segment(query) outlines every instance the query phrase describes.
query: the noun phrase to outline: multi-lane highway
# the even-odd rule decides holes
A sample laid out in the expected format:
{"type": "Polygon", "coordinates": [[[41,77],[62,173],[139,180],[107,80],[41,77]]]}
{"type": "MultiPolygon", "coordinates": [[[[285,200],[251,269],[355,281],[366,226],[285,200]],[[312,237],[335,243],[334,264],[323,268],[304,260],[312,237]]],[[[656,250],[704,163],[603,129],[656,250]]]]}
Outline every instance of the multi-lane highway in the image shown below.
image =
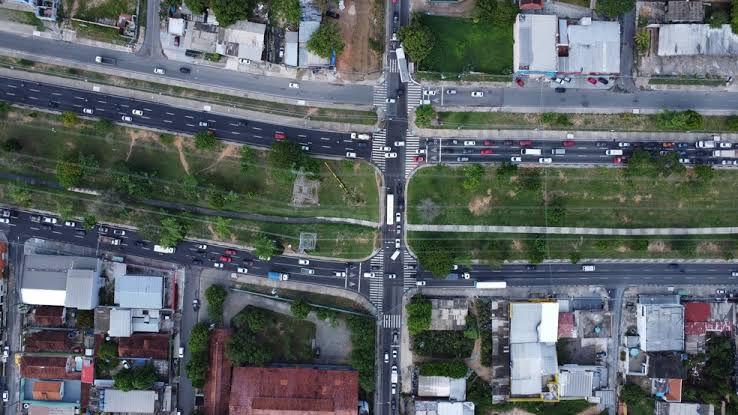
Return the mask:
{"type": "Polygon", "coordinates": [[[288,139],[307,147],[310,154],[345,157],[347,152],[355,152],[358,158],[368,159],[371,151],[370,146],[366,141],[352,140],[349,134],[326,131],[301,129],[221,115],[205,111],[197,111],[124,97],[42,83],[0,77],[0,99],[11,102],[60,112],[71,111],[83,116],[105,118],[114,122],[159,129],[180,133],[193,134],[205,130],[210,131],[220,139],[262,147],[270,147],[279,132],[288,139]]]}

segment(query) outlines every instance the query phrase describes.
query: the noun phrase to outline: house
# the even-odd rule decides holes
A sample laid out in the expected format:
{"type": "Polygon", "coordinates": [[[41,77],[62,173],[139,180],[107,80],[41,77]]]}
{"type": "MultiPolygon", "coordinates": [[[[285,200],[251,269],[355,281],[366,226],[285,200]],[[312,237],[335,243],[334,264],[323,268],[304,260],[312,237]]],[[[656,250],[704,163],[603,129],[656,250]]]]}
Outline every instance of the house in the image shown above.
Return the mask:
{"type": "Polygon", "coordinates": [[[559,385],[561,398],[580,398],[585,399],[592,396],[594,391],[607,387],[607,368],[602,366],[576,365],[564,365],[559,367],[559,385]]]}
{"type": "Polygon", "coordinates": [[[26,304],[60,306],[85,310],[94,309],[98,303],[99,281],[101,262],[96,258],[73,256],[49,255],[26,255],[23,266],[21,288],[21,301],[26,304]]]}
{"type": "Polygon", "coordinates": [[[430,299],[431,305],[431,319],[430,330],[464,330],[466,327],[466,318],[468,314],[468,300],[463,298],[457,299],[430,299]]]}
{"type": "Polygon", "coordinates": [[[210,355],[210,367],[204,390],[205,400],[204,415],[219,415],[228,413],[229,401],[229,396],[231,388],[232,364],[225,356],[225,348],[228,341],[234,332],[230,329],[216,329],[211,332],[209,340],[210,345],[209,349],[210,355]]]}
{"type": "Polygon", "coordinates": [[[557,302],[511,302],[510,307],[510,328],[511,396],[537,397],[544,400],[557,400],[556,391],[543,392],[543,385],[554,381],[558,370],[555,344],[558,336],[558,315],[559,307],[557,302]]]}
{"type": "Polygon", "coordinates": [[[666,21],[670,23],[703,23],[705,16],[705,12],[703,2],[699,1],[679,0],[670,0],[666,5],[666,21]]]}
{"type": "Polygon", "coordinates": [[[474,415],[475,411],[475,406],[473,402],[456,402],[434,401],[421,401],[415,400],[415,415],[474,415]]]}
{"type": "Polygon", "coordinates": [[[112,389],[104,389],[100,391],[100,407],[103,411],[111,413],[124,413],[147,414],[154,414],[156,411],[156,404],[158,397],[156,392],[152,390],[140,390],[124,391],[112,389]]]}
{"type": "Polygon", "coordinates": [[[443,376],[419,376],[418,378],[417,395],[423,397],[429,397],[448,398],[449,400],[459,402],[465,400],[466,382],[465,378],[455,379],[443,376]]]}
{"type": "Polygon", "coordinates": [[[57,401],[62,400],[64,393],[64,382],[56,381],[39,381],[33,383],[32,390],[32,396],[34,400],[46,400],[57,401]]]}
{"type": "Polygon", "coordinates": [[[285,42],[284,63],[285,65],[294,67],[298,66],[299,44],[299,32],[295,32],[287,31],[285,34],[285,42]]]}
{"type": "Polygon", "coordinates": [[[163,277],[149,276],[125,275],[115,279],[115,285],[114,302],[122,308],[152,309],[157,310],[163,308],[163,287],[164,281],[163,277]]]}
{"type": "Polygon", "coordinates": [[[229,415],[277,415],[289,412],[305,415],[355,415],[358,407],[358,372],[351,370],[333,370],[313,368],[293,367],[238,367],[233,369],[232,385],[229,400],[229,415]]]}
{"type": "Polygon", "coordinates": [[[29,333],[24,338],[23,351],[27,353],[42,352],[71,352],[75,345],[74,339],[76,336],[72,331],[60,331],[42,330],[29,333]],[[70,332],[72,336],[70,339],[70,332]]]}
{"type": "Polygon", "coordinates": [[[651,385],[652,390],[651,391],[653,395],[667,402],[681,402],[682,396],[682,387],[683,379],[676,379],[654,378],[651,385]]]}
{"type": "Polygon", "coordinates": [[[129,337],[121,337],[118,342],[118,356],[122,358],[143,358],[165,360],[169,358],[169,334],[160,333],[154,334],[133,334],[129,337]]]}
{"type": "Polygon", "coordinates": [[[63,325],[64,323],[66,313],[64,307],[60,306],[53,306],[39,305],[30,312],[30,317],[29,319],[32,324],[36,326],[51,327],[58,327],[63,325]]]}
{"type": "Polygon", "coordinates": [[[685,403],[673,403],[658,401],[656,401],[654,415],[715,415],[714,406],[711,404],[685,403]]]}
{"type": "Polygon", "coordinates": [[[158,333],[160,329],[160,317],[159,310],[130,309],[116,308],[112,308],[109,312],[109,327],[108,334],[113,337],[128,337],[135,332],[141,332],[158,333]]]}
{"type": "Polygon", "coordinates": [[[516,18],[513,29],[514,43],[513,54],[514,72],[524,74],[555,74],[557,70],[557,58],[556,39],[558,19],[555,15],[541,15],[519,14],[516,18]]]}
{"type": "Polygon", "coordinates": [[[723,25],[719,28],[713,28],[706,24],[663,24],[658,27],[658,47],[657,56],[688,56],[692,55],[713,56],[725,56],[738,54],[738,35],[732,33],[730,25],[723,25]]]}
{"type": "Polygon", "coordinates": [[[58,379],[81,380],[81,372],[76,370],[76,359],[70,356],[57,356],[53,357],[47,356],[22,356],[20,360],[21,371],[21,377],[25,378],[42,379],[58,379]]]}
{"type": "MultiPolygon", "coordinates": [[[[661,298],[652,299],[640,297],[637,306],[637,328],[640,339],[640,348],[647,352],[670,351],[684,351],[684,306],[678,303],[678,296],[676,302],[662,302],[661,298]]],[[[667,295],[665,301],[670,301],[668,297],[672,297],[667,295]]]]}
{"type": "Polygon", "coordinates": [[[21,10],[32,12],[37,17],[42,20],[52,21],[56,21],[59,5],[59,0],[8,0],[9,5],[13,8],[17,8],[21,10]]]}
{"type": "Polygon", "coordinates": [[[519,0],[519,6],[520,10],[538,10],[543,9],[544,5],[544,0],[519,0]]]}
{"type": "Polygon", "coordinates": [[[243,20],[218,31],[218,52],[224,55],[229,56],[236,57],[240,59],[248,59],[252,61],[261,61],[264,47],[264,37],[266,28],[265,24],[251,22],[243,20]]]}
{"type": "Polygon", "coordinates": [[[28,414],[71,414],[79,413],[79,409],[87,404],[88,394],[88,385],[83,386],[81,382],[77,380],[67,380],[49,381],[34,379],[25,379],[21,379],[20,396],[19,401],[23,403],[23,407],[28,409],[28,414]]]}

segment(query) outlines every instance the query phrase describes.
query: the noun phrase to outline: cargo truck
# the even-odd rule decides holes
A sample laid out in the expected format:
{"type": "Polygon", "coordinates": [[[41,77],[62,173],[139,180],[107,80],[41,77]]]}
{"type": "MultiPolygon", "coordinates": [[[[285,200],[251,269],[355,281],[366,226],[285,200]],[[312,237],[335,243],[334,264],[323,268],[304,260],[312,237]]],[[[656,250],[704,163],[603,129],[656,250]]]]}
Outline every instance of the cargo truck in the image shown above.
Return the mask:
{"type": "Polygon", "coordinates": [[[96,62],[102,64],[106,64],[113,65],[117,64],[117,59],[103,56],[96,56],[95,59],[96,62]]]}
{"type": "Polygon", "coordinates": [[[280,281],[285,281],[289,279],[289,275],[285,273],[273,272],[268,272],[267,275],[268,279],[273,280],[280,281]]]}
{"type": "Polygon", "coordinates": [[[506,288],[506,282],[504,281],[486,281],[482,282],[479,281],[475,282],[475,288],[482,289],[502,289],[506,288]]]}
{"type": "Polygon", "coordinates": [[[120,245],[121,241],[120,239],[102,235],[99,238],[99,242],[103,244],[108,244],[117,246],[120,245]]]}
{"type": "Polygon", "coordinates": [[[713,150],[712,155],[713,157],[732,158],[738,158],[738,154],[737,156],[738,151],[734,150],[713,150]]]}

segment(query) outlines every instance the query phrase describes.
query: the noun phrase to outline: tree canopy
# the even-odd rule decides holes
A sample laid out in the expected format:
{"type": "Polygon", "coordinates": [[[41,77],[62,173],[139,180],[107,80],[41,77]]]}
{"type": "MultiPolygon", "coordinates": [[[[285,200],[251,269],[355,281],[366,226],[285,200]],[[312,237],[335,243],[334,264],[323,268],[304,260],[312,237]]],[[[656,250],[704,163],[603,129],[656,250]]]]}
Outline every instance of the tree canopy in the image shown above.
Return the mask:
{"type": "Polygon", "coordinates": [[[310,310],[311,312],[311,307],[304,301],[300,299],[297,299],[292,302],[290,309],[292,314],[295,318],[304,319],[308,317],[310,310]]]}
{"type": "Polygon", "coordinates": [[[427,128],[431,126],[433,121],[436,117],[436,112],[432,105],[425,104],[417,107],[415,111],[415,122],[417,126],[423,128],[427,128]]]}
{"type": "Polygon", "coordinates": [[[245,20],[251,17],[254,8],[256,4],[256,0],[211,0],[211,6],[220,26],[225,27],[229,26],[241,20],[245,20]]]}
{"type": "Polygon", "coordinates": [[[272,0],[271,2],[270,11],[275,19],[283,21],[290,25],[298,25],[301,14],[301,10],[299,0],[272,0]]]}
{"type": "Polygon", "coordinates": [[[375,387],[374,371],[375,369],[375,344],[376,326],[373,320],[363,317],[352,315],[346,316],[346,323],[350,333],[351,345],[350,362],[351,366],[359,372],[359,384],[362,390],[368,393],[374,391],[375,387]]]}
{"type": "Polygon", "coordinates": [[[280,180],[289,181],[293,180],[296,172],[303,171],[314,176],[319,174],[320,170],[320,165],[317,160],[311,157],[302,151],[297,143],[286,140],[274,142],[267,156],[267,164],[270,174],[275,178],[280,180]]]}
{"type": "Polygon", "coordinates": [[[474,21],[479,22],[492,24],[498,26],[512,25],[519,10],[518,9],[517,2],[494,0],[476,0],[474,10],[474,21]]]}
{"type": "Polygon", "coordinates": [[[134,198],[144,198],[151,195],[153,187],[155,174],[150,174],[146,172],[134,172],[130,170],[127,162],[123,160],[118,160],[109,171],[109,175],[113,185],[114,190],[124,195],[134,198]]]}
{"type": "Polygon", "coordinates": [[[597,0],[596,6],[595,10],[597,14],[613,19],[617,18],[621,14],[627,12],[631,10],[635,7],[635,0],[597,0]]]}
{"type": "Polygon", "coordinates": [[[657,122],[661,128],[682,131],[694,130],[702,128],[704,121],[702,115],[693,110],[679,111],[670,111],[666,110],[657,116],[657,122]]]}
{"type": "Polygon", "coordinates": [[[200,388],[204,387],[205,382],[209,366],[208,354],[204,352],[199,353],[191,353],[191,356],[185,367],[185,371],[188,378],[194,387],[200,388]]]}
{"type": "Polygon", "coordinates": [[[431,235],[427,235],[425,239],[420,240],[416,242],[414,250],[422,267],[432,273],[434,277],[441,277],[446,275],[451,269],[456,260],[454,247],[450,243],[444,239],[436,239],[431,235]]]}
{"type": "Polygon", "coordinates": [[[200,322],[195,324],[192,328],[188,344],[190,353],[197,353],[206,352],[209,347],[209,329],[207,324],[203,322],[200,322]]]}
{"type": "Polygon", "coordinates": [[[161,220],[160,224],[159,241],[159,245],[166,247],[174,247],[182,240],[186,237],[189,230],[189,225],[173,217],[168,217],[161,220]]]}
{"type": "Polygon", "coordinates": [[[247,330],[240,330],[235,332],[226,345],[226,357],[236,366],[252,365],[261,366],[267,363],[271,360],[271,355],[270,351],[262,347],[256,340],[254,334],[247,330]]]}
{"type": "Polygon", "coordinates": [[[343,51],[345,45],[341,35],[340,27],[335,21],[324,18],[318,29],[312,35],[308,41],[307,46],[308,50],[324,58],[329,58],[334,51],[337,56],[343,51]]]}
{"type": "Polygon", "coordinates": [[[429,329],[431,322],[431,302],[423,297],[416,296],[411,299],[411,301],[406,305],[408,330],[411,335],[415,335],[421,332],[429,329]]]}
{"type": "Polygon", "coordinates": [[[147,365],[139,368],[129,369],[123,369],[114,375],[113,374],[114,387],[123,391],[140,390],[144,390],[151,389],[157,378],[153,365],[147,365]]]}
{"type": "Polygon", "coordinates": [[[203,150],[210,150],[214,149],[217,143],[217,139],[213,133],[207,130],[203,130],[196,133],[194,137],[195,141],[195,148],[203,150]]]}
{"type": "Polygon", "coordinates": [[[253,242],[254,252],[256,256],[260,259],[268,261],[273,256],[281,254],[282,252],[277,243],[273,240],[267,235],[263,234],[259,234],[259,235],[255,237],[253,242]]]}
{"type": "Polygon", "coordinates": [[[414,62],[418,63],[424,60],[430,53],[435,45],[435,37],[429,27],[422,22],[422,17],[416,15],[411,21],[410,25],[401,27],[398,32],[398,36],[407,54],[414,62]]]}
{"type": "Polygon", "coordinates": [[[205,297],[208,304],[208,313],[211,319],[218,321],[222,321],[223,317],[223,307],[228,293],[224,286],[219,284],[213,284],[206,289],[205,293],[205,297]]]}
{"type": "Polygon", "coordinates": [[[202,14],[205,10],[208,5],[208,1],[206,0],[184,0],[185,5],[192,11],[196,14],[202,14]]]}

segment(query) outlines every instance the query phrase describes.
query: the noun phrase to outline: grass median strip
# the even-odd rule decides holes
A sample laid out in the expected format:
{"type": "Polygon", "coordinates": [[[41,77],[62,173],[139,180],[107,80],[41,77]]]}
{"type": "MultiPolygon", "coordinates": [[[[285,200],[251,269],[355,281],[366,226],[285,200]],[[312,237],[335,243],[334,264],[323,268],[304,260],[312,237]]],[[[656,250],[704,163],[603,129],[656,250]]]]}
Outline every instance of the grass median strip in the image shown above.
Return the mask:
{"type": "Polygon", "coordinates": [[[253,99],[239,96],[211,92],[160,83],[110,75],[89,70],[85,70],[15,58],[0,56],[0,66],[7,68],[21,66],[27,71],[92,82],[141,91],[157,93],[180,98],[196,100],[205,103],[214,103],[234,106],[242,109],[256,111],[262,113],[319,121],[372,125],[377,122],[376,113],[371,111],[349,110],[293,105],[276,102],[253,99]]]}

